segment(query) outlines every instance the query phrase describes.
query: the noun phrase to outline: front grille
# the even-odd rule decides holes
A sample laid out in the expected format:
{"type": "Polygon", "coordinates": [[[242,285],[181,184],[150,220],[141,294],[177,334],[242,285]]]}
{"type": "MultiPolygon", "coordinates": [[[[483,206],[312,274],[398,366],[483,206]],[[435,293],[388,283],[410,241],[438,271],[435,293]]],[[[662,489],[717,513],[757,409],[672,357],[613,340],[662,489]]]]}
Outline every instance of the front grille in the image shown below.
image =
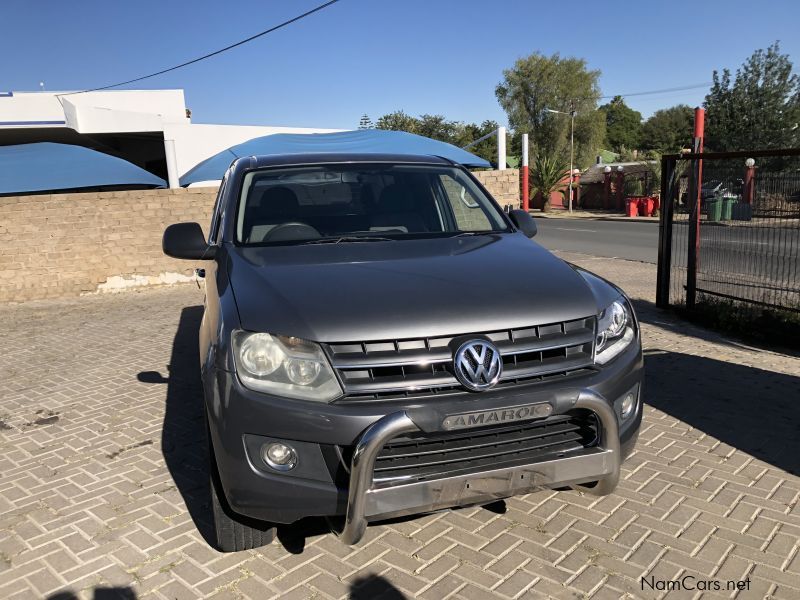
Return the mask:
{"type": "Polygon", "coordinates": [[[599,427],[596,416],[589,411],[580,410],[546,419],[519,424],[431,434],[414,434],[393,439],[385,445],[377,457],[374,470],[374,480],[377,485],[403,481],[432,479],[517,465],[534,463],[548,458],[566,455],[597,444],[599,427]]]}
{"type": "Polygon", "coordinates": [[[347,401],[362,400],[457,392],[463,390],[453,373],[452,364],[454,349],[463,341],[480,337],[488,338],[496,345],[503,358],[503,373],[499,385],[509,385],[566,376],[589,368],[592,364],[595,317],[551,324],[483,333],[425,338],[347,343],[328,343],[325,347],[344,386],[347,401]]]}

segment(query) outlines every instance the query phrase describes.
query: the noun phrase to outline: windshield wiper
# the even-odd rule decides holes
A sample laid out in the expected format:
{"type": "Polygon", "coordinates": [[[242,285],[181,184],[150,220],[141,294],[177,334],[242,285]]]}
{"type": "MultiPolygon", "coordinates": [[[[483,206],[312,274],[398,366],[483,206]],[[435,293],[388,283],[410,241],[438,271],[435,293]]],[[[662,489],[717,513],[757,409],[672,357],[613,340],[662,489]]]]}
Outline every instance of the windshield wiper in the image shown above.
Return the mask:
{"type": "Polygon", "coordinates": [[[335,244],[353,242],[369,242],[392,241],[396,241],[392,238],[375,236],[341,236],[339,237],[333,237],[316,239],[303,242],[303,245],[320,244],[335,244]]]}

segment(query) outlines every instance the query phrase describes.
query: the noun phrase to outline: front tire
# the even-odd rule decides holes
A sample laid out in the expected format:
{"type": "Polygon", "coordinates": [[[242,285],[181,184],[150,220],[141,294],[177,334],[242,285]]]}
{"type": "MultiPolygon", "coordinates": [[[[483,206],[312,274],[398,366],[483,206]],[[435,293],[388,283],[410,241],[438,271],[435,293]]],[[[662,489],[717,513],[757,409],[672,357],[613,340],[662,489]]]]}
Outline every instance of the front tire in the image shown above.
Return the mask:
{"type": "Polygon", "coordinates": [[[271,544],[275,537],[275,527],[270,524],[232,515],[224,499],[219,497],[215,483],[213,473],[210,478],[211,500],[217,549],[223,552],[234,552],[252,549],[271,544]]]}
{"type": "Polygon", "coordinates": [[[209,427],[207,414],[203,413],[206,418],[206,428],[209,464],[209,481],[212,515],[214,530],[214,546],[222,552],[233,552],[247,550],[271,544],[275,537],[276,530],[274,525],[237,515],[231,510],[221,490],[221,485],[209,427]]]}

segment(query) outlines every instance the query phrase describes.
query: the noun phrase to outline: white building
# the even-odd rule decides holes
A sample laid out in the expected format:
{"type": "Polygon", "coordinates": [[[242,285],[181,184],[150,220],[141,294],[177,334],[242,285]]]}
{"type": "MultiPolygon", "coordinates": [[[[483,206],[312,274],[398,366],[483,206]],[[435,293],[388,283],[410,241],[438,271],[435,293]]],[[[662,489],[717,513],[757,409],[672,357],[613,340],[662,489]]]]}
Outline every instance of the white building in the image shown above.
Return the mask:
{"type": "Polygon", "coordinates": [[[167,180],[171,187],[178,187],[179,178],[201,161],[229,147],[256,137],[277,133],[325,133],[339,130],[328,129],[201,124],[193,124],[185,104],[183,90],[125,90],[77,93],[71,92],[0,92],[0,145],[6,145],[48,141],[84,146],[125,159],[167,180]]]}

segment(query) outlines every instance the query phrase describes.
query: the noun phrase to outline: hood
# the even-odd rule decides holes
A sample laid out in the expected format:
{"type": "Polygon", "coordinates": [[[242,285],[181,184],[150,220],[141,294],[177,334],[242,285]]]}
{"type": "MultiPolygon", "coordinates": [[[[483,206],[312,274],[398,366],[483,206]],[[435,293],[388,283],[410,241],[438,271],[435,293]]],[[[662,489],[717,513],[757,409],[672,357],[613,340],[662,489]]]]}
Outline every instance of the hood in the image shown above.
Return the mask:
{"type": "Polygon", "coordinates": [[[227,268],[243,329],[324,342],[371,341],[453,335],[524,327],[586,317],[597,314],[597,304],[590,287],[574,269],[520,233],[453,238],[249,248],[228,246],[227,268]]]}

